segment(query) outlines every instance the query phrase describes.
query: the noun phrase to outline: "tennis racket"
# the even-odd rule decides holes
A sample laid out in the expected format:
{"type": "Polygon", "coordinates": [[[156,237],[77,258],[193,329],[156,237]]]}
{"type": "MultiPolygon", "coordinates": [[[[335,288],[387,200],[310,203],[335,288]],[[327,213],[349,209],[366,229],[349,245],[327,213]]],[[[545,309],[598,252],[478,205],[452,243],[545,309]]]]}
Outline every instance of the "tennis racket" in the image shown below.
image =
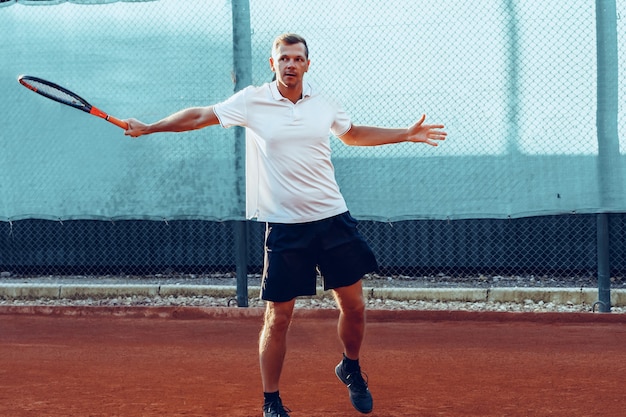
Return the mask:
{"type": "Polygon", "coordinates": [[[90,104],[85,100],[76,94],[54,83],[33,76],[19,75],[18,80],[23,86],[45,97],[66,105],[73,107],[95,116],[99,117],[124,129],[128,129],[128,123],[109,115],[101,110],[90,104]]]}

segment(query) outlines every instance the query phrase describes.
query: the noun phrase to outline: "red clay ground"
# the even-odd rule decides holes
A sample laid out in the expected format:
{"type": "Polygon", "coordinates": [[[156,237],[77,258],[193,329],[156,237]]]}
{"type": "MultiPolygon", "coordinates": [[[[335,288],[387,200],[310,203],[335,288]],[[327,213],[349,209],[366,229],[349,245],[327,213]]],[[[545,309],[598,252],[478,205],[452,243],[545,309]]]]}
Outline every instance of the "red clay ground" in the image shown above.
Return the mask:
{"type": "MultiPolygon", "coordinates": [[[[260,311],[255,309],[45,308],[0,308],[0,416],[125,416],[260,416],[261,393],[256,343],[261,321],[260,311]]],[[[561,314],[410,312],[369,311],[369,324],[362,360],[374,398],[375,409],[371,416],[385,417],[450,416],[626,416],[626,316],[609,314],[561,314]]],[[[285,404],[293,410],[291,417],[358,416],[348,401],[347,392],[332,372],[342,353],[335,333],[336,311],[299,310],[292,326],[281,391],[285,404]]]]}

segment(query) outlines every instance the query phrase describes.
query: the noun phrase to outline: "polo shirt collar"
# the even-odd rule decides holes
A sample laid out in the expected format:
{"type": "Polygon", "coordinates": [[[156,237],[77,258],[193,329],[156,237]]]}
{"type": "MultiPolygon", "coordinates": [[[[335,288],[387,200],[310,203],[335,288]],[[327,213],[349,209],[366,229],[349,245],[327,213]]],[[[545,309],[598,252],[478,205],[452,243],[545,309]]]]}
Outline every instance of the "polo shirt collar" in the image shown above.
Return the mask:
{"type": "MultiPolygon", "coordinates": [[[[279,91],[277,85],[277,81],[272,81],[270,84],[270,88],[272,95],[275,100],[281,100],[285,99],[286,100],[279,91]]],[[[312,96],[312,88],[311,84],[305,81],[303,83],[303,98],[312,96]]]]}

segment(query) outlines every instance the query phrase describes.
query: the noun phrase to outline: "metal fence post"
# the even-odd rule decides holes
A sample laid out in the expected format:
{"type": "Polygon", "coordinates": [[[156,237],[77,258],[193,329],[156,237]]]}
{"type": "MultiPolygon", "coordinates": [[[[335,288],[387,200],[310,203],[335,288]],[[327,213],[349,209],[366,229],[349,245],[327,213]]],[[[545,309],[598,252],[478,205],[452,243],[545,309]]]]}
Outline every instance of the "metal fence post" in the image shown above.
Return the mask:
{"type": "Polygon", "coordinates": [[[610,243],[609,238],[609,223],[607,213],[599,213],[597,216],[597,262],[598,284],[598,304],[600,312],[611,312],[610,287],[610,268],[609,247],[610,243]]]}
{"type": "Polygon", "coordinates": [[[615,0],[596,0],[597,63],[597,125],[598,147],[598,172],[600,200],[603,212],[598,214],[598,244],[597,248],[598,270],[598,286],[600,311],[609,313],[611,309],[610,298],[610,287],[609,230],[608,213],[612,207],[616,207],[615,200],[621,196],[621,174],[617,118],[618,114],[618,59],[617,36],[617,13],[615,0]]]}
{"type": "Polygon", "coordinates": [[[507,148],[508,154],[519,155],[519,141],[520,137],[519,128],[520,100],[520,81],[519,76],[520,72],[519,63],[520,55],[518,21],[515,0],[505,0],[504,3],[507,14],[507,31],[509,46],[507,53],[508,90],[507,99],[507,104],[508,108],[507,115],[508,122],[507,135],[507,148]]]}
{"type": "MultiPolygon", "coordinates": [[[[235,85],[235,92],[251,84],[252,80],[252,64],[250,15],[249,0],[232,0],[233,62],[233,69],[235,85]]],[[[248,225],[246,219],[235,222],[236,275],[237,279],[237,303],[239,307],[248,307],[248,291],[247,280],[248,258],[248,225]]],[[[238,126],[235,130],[235,146],[238,182],[237,186],[238,204],[245,218],[245,130],[238,126]]]]}

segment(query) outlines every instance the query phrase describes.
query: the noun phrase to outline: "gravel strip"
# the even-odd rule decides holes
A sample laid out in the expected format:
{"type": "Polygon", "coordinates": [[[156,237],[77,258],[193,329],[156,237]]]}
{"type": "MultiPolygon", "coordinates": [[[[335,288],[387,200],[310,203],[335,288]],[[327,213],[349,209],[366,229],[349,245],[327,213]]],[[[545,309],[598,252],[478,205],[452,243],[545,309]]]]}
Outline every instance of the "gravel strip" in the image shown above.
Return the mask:
{"type": "MultiPolygon", "coordinates": [[[[504,312],[558,312],[569,313],[592,312],[592,306],[568,303],[564,304],[546,303],[542,301],[536,302],[529,300],[522,303],[484,302],[448,302],[415,300],[401,301],[389,299],[367,299],[367,309],[386,310],[463,311],[481,312],[485,311],[504,312]]],[[[44,298],[28,300],[22,299],[0,300],[0,306],[8,305],[13,306],[87,306],[91,307],[104,306],[110,307],[121,306],[125,307],[134,306],[149,306],[153,307],[166,306],[223,307],[237,307],[235,298],[226,298],[203,296],[169,296],[165,297],[157,296],[152,297],[134,296],[124,297],[96,299],[92,298],[80,299],[69,299],[65,298],[57,299],[44,298]]],[[[337,306],[331,297],[309,297],[296,300],[296,309],[333,309],[337,306]]],[[[249,307],[264,307],[264,302],[258,298],[249,298],[249,307]]],[[[612,307],[612,313],[626,313],[626,307],[612,307]]]]}
{"type": "MultiPolygon", "coordinates": [[[[422,276],[407,276],[403,275],[383,276],[371,274],[365,276],[363,282],[364,287],[387,288],[509,288],[513,287],[528,288],[598,288],[598,283],[594,276],[572,275],[556,276],[544,275],[540,276],[532,275],[486,275],[482,274],[457,276],[440,273],[436,275],[422,276]]],[[[126,284],[199,285],[236,285],[235,273],[192,274],[180,274],[173,272],[168,272],[160,274],[136,276],[132,275],[105,275],[101,276],[81,275],[70,275],[30,276],[16,275],[4,270],[0,275],[0,283],[78,284],[126,284]]],[[[626,277],[611,277],[611,288],[616,289],[626,289],[626,277]]],[[[248,277],[248,286],[260,286],[260,275],[251,273],[248,277]]]]}
{"type": "MultiPolygon", "coordinates": [[[[436,276],[414,277],[399,276],[385,277],[373,275],[366,276],[363,283],[364,287],[385,288],[533,288],[598,288],[592,277],[506,276],[488,276],[484,275],[455,277],[440,274],[436,276]]],[[[124,285],[135,284],[186,285],[209,285],[236,286],[236,280],[232,274],[215,274],[205,275],[183,274],[168,274],[145,276],[16,276],[4,271],[0,277],[0,283],[49,284],[69,285],[92,284],[124,285]]],[[[390,299],[370,298],[367,302],[367,309],[390,310],[412,310],[524,312],[593,312],[593,306],[568,303],[563,305],[549,302],[526,300],[522,303],[484,302],[451,302],[412,300],[402,301],[390,299]]],[[[92,298],[78,299],[57,298],[23,299],[0,299],[0,305],[24,306],[164,306],[222,307],[238,305],[235,299],[205,296],[173,296],[134,296],[96,299],[92,298]]],[[[304,309],[309,308],[327,309],[336,308],[334,300],[328,295],[301,298],[296,301],[296,308],[304,309]]],[[[261,283],[259,275],[249,275],[248,286],[257,286],[261,283]]],[[[251,297],[248,302],[250,307],[263,307],[263,301],[256,297],[251,297]]],[[[613,278],[612,288],[626,288],[626,280],[613,278]]],[[[612,313],[626,313],[626,307],[612,307],[612,313]]]]}

